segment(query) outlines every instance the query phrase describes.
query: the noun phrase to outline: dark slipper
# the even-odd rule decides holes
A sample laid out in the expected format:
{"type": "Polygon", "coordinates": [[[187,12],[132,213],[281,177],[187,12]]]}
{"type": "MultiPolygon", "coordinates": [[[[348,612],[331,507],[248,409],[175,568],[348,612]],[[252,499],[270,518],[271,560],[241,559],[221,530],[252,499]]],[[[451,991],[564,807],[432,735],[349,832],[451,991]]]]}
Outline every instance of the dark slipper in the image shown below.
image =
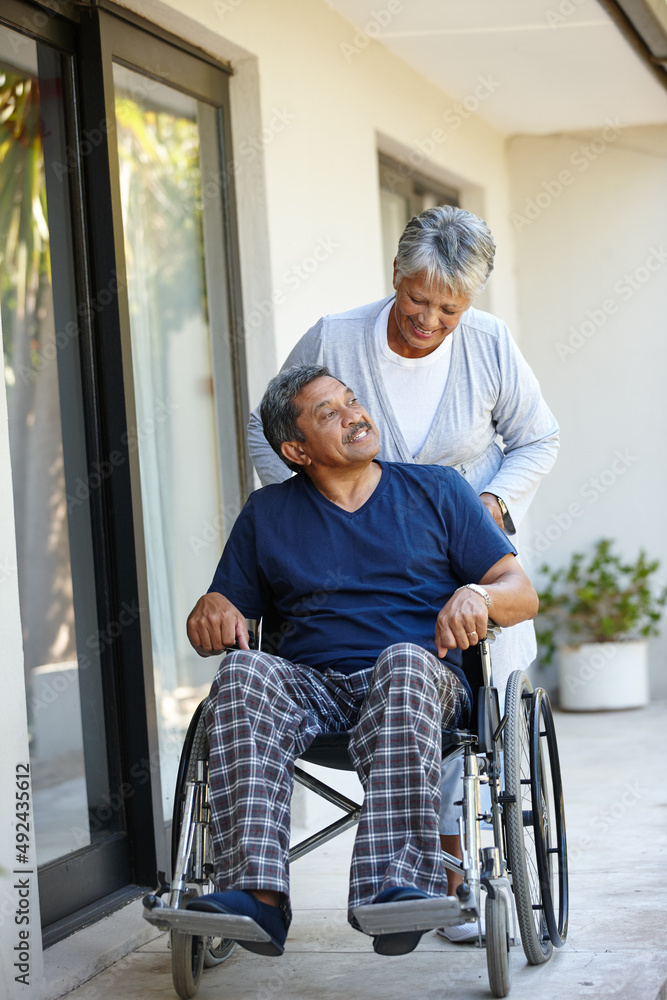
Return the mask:
{"type": "Polygon", "coordinates": [[[282,909],[262,902],[249,890],[236,890],[204,895],[188,903],[186,909],[191,910],[251,917],[271,938],[270,942],[247,941],[238,939],[238,943],[249,951],[266,956],[278,956],[283,954],[288,927],[282,909]]]}
{"type": "MultiPolygon", "coordinates": [[[[418,930],[384,934],[373,937],[373,948],[376,953],[387,956],[397,956],[410,953],[416,948],[424,932],[418,930]]],[[[377,904],[418,899],[427,899],[431,898],[428,893],[413,887],[391,887],[381,891],[372,903],[377,904]]]]}

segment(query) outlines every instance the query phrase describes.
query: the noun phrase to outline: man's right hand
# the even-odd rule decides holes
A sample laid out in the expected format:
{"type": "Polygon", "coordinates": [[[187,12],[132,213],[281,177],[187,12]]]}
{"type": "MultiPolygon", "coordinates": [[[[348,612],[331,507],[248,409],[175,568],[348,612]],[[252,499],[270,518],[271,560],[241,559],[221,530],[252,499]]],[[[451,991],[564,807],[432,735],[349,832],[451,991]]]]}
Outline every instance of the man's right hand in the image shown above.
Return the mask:
{"type": "Polygon", "coordinates": [[[200,656],[221,655],[225,648],[238,642],[238,647],[243,650],[249,650],[246,620],[239,610],[223,596],[217,593],[208,593],[200,598],[187,619],[187,633],[190,643],[200,656]]]}

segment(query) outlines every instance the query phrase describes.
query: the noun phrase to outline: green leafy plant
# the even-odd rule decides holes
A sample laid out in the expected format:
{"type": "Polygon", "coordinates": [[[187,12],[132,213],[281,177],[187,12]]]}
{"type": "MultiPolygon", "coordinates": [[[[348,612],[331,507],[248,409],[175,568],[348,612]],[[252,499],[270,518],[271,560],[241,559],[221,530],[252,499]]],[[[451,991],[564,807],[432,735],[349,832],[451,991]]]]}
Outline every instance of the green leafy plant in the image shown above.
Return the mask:
{"type": "Polygon", "coordinates": [[[582,553],[574,553],[566,566],[555,570],[545,564],[539,570],[547,579],[539,594],[540,608],[536,629],[542,664],[551,662],[556,646],[619,641],[655,635],[667,600],[667,586],[656,590],[651,579],[660,566],[657,560],[649,561],[643,548],[634,562],[625,562],[612,550],[613,540],[600,539],[588,558],[582,553]]]}

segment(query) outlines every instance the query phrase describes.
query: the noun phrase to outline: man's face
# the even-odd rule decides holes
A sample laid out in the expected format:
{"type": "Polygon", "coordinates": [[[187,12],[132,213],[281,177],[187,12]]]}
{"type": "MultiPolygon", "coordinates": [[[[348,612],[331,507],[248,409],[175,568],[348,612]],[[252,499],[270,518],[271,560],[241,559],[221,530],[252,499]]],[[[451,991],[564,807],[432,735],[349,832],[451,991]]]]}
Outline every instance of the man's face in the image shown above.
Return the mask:
{"type": "Polygon", "coordinates": [[[469,308],[472,300],[452,293],[441,287],[430,286],[423,274],[411,278],[405,277],[397,279],[395,266],[394,286],[396,290],[396,302],[391,312],[388,327],[388,344],[394,352],[404,357],[422,357],[432,353],[457,326],[463,313],[469,308]]]}
{"type": "Polygon", "coordinates": [[[380,446],[379,431],[361,404],[356,399],[353,392],[333,377],[321,377],[308,384],[296,398],[295,402],[301,413],[296,423],[306,437],[306,442],[293,442],[283,445],[283,449],[287,448],[286,457],[304,466],[338,468],[343,468],[370,463],[377,454],[380,446]]]}

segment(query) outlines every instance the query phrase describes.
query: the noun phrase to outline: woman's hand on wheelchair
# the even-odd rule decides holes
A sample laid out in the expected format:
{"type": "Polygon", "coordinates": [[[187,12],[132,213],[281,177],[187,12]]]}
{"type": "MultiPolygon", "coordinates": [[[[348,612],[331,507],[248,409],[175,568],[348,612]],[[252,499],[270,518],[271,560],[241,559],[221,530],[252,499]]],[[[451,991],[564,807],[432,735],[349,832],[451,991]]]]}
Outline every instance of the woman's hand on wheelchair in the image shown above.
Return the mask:
{"type": "Polygon", "coordinates": [[[484,601],[479,594],[469,590],[458,590],[438,613],[435,630],[435,642],[439,658],[443,658],[449,649],[466,649],[477,644],[486,636],[488,617],[484,601]]]}
{"type": "Polygon", "coordinates": [[[203,657],[222,654],[226,648],[238,645],[239,649],[246,650],[250,649],[246,619],[236,607],[222,595],[217,593],[208,593],[201,597],[188,617],[187,624],[187,633],[189,641],[197,653],[203,657]]]}

